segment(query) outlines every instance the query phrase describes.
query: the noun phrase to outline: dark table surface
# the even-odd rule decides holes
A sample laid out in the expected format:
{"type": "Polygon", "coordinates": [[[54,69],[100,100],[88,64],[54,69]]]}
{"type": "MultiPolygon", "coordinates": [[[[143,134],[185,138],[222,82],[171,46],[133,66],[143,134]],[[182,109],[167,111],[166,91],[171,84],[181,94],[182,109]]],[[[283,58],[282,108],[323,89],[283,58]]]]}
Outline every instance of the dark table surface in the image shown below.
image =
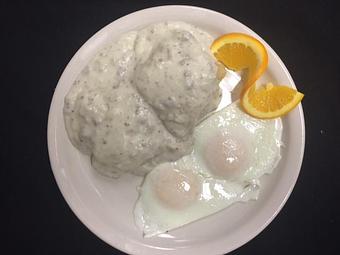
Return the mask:
{"type": "Polygon", "coordinates": [[[264,231],[251,241],[230,254],[335,254],[340,240],[340,183],[340,123],[340,76],[339,72],[340,28],[339,15],[334,1],[165,1],[119,1],[108,0],[75,2],[49,1],[33,2],[1,1],[1,21],[2,33],[1,66],[2,86],[6,90],[1,92],[2,112],[2,152],[1,183],[2,195],[1,210],[5,215],[2,220],[2,250],[9,251],[1,254],[122,254],[99,239],[86,228],[72,212],[64,200],[57,186],[51,171],[47,150],[46,133],[49,105],[58,80],[68,62],[80,46],[99,29],[116,19],[131,12],[148,7],[169,4],[197,5],[215,10],[235,18],[251,28],[266,40],[283,60],[300,90],[306,94],[303,103],[306,125],[306,144],[304,160],[300,176],[291,196],[283,209],[275,219],[264,231]]]}

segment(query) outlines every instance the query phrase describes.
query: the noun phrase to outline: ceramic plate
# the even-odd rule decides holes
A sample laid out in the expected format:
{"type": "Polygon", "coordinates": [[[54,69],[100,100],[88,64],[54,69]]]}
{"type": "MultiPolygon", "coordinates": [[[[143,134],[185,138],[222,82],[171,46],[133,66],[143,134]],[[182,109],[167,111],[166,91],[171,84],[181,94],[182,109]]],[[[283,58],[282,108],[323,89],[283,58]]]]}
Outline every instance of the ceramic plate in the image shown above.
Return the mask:
{"type": "Polygon", "coordinates": [[[106,26],[87,41],[78,51],[66,67],[57,85],[50,108],[48,124],[48,142],[49,154],[53,172],[59,187],[66,201],[81,221],[97,236],[114,247],[130,254],[220,254],[229,252],[239,247],[253,238],[258,234],[270,223],[280,210],[290,195],[298,176],[302,162],[304,147],[304,119],[301,105],[292,111],[287,117],[283,118],[283,138],[282,159],[273,174],[261,178],[263,186],[258,200],[245,203],[238,203],[218,213],[168,233],[152,238],[144,239],[141,232],[136,227],[133,220],[133,207],[138,195],[136,189],[142,179],[134,176],[127,175],[117,180],[110,179],[99,175],[91,169],[89,158],[81,154],[71,145],[65,130],[62,111],[64,97],[78,74],[99,49],[122,34],[128,31],[142,28],[152,23],[170,20],[179,20],[193,24],[205,30],[215,37],[229,32],[243,32],[257,37],[267,48],[269,56],[269,65],[265,75],[260,79],[288,85],[295,88],[294,83],[288,71],[278,56],[267,43],[251,30],[239,22],[223,14],[206,9],[188,6],[162,6],[138,11],[123,17],[106,26]]]}

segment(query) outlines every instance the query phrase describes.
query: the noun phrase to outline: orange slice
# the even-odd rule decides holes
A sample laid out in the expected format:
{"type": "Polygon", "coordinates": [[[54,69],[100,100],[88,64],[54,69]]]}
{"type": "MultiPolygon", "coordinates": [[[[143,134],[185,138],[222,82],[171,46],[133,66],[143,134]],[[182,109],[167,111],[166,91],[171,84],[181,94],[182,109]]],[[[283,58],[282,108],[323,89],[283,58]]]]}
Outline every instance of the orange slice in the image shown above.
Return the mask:
{"type": "Polygon", "coordinates": [[[268,64],[268,55],[265,46],[259,41],[251,36],[240,33],[233,33],[223,35],[214,41],[211,46],[211,51],[219,62],[228,68],[235,71],[247,71],[241,95],[241,104],[247,113],[257,118],[267,119],[279,117],[284,115],[293,109],[302,99],[304,95],[301,93],[295,90],[285,86],[274,86],[270,83],[265,86],[258,89],[255,84],[256,80],[265,72],[268,64]]]}
{"type": "Polygon", "coordinates": [[[268,55],[266,49],[262,43],[256,39],[248,35],[240,33],[231,33],[223,35],[215,40],[210,47],[212,52],[216,59],[226,66],[228,68],[235,71],[239,71],[243,70],[247,71],[247,75],[244,84],[243,92],[256,82],[256,80],[263,74],[267,67],[268,63],[268,55]]]}
{"type": "Polygon", "coordinates": [[[304,96],[303,94],[293,89],[286,86],[275,86],[269,83],[257,89],[256,86],[252,86],[246,91],[241,99],[241,104],[246,112],[251,115],[258,118],[265,119],[269,119],[278,117],[282,116],[286,114],[290,111],[297,106],[304,96]]]}

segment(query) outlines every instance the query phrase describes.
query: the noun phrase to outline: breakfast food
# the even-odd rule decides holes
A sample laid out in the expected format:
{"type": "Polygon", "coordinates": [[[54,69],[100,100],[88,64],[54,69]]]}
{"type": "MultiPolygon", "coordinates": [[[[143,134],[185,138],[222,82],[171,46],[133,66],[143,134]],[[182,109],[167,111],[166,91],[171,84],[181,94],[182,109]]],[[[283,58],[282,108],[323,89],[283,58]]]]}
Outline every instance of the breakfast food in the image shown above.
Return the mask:
{"type": "Polygon", "coordinates": [[[190,25],[183,23],[167,23],[167,25],[161,24],[154,25],[140,31],[135,46],[136,55],[139,61],[136,67],[134,80],[136,89],[144,99],[152,108],[158,117],[163,123],[167,130],[176,137],[184,137],[191,136],[193,129],[199,120],[208,113],[216,108],[219,102],[219,91],[217,75],[217,63],[209,52],[209,46],[212,40],[210,36],[204,32],[197,29],[190,25]]]}
{"type": "Polygon", "coordinates": [[[245,113],[241,110],[239,102],[235,102],[207,118],[196,127],[194,134],[195,141],[192,153],[174,162],[161,164],[148,174],[140,190],[140,196],[137,202],[134,213],[136,222],[147,238],[181,226],[221,210],[238,201],[246,201],[257,198],[260,185],[259,179],[262,175],[271,173],[280,159],[280,152],[282,128],[281,119],[267,120],[262,120],[254,118],[245,113]]]}
{"type": "Polygon", "coordinates": [[[237,71],[242,71],[244,78],[241,95],[241,104],[244,110],[249,114],[255,117],[265,119],[271,119],[283,116],[295,108],[305,95],[291,88],[284,86],[275,86],[271,83],[269,83],[265,86],[259,86],[255,83],[261,75],[265,72],[268,64],[268,55],[265,46],[258,40],[252,36],[240,33],[229,33],[221,36],[214,41],[211,46],[211,50],[215,57],[219,61],[228,68],[237,71]]]}
{"type": "Polygon", "coordinates": [[[247,90],[242,98],[242,105],[244,109],[246,109],[247,113],[255,117],[265,119],[269,119],[276,118],[282,116],[286,114],[297,106],[305,95],[293,89],[286,86],[275,86],[271,83],[267,83],[266,85],[261,87],[253,86],[247,90]]]}
{"type": "Polygon", "coordinates": [[[223,35],[214,41],[210,35],[196,27],[182,22],[164,22],[151,25],[139,31],[128,32],[96,54],[79,75],[65,98],[64,117],[67,133],[73,145],[82,152],[90,156],[93,167],[106,176],[118,177],[123,173],[129,173],[145,177],[139,189],[139,196],[134,209],[134,220],[145,237],[150,237],[179,227],[219,211],[237,202],[257,199],[261,185],[260,178],[265,174],[271,173],[280,159],[282,124],[280,117],[295,107],[301,100],[304,95],[291,88],[269,84],[265,87],[256,87],[256,81],[266,70],[268,63],[268,54],[263,44],[251,36],[238,33],[223,35]],[[227,106],[220,104],[221,91],[218,85],[226,72],[224,66],[235,71],[243,71],[243,86],[240,99],[227,106]]]}
{"type": "Polygon", "coordinates": [[[64,111],[65,126],[69,137],[73,145],[82,152],[91,156],[91,162],[94,168],[108,176],[116,177],[125,172],[142,175],[148,172],[157,164],[168,161],[174,161],[191,152],[193,141],[193,129],[200,119],[217,107],[220,97],[220,91],[218,86],[217,69],[216,61],[210,52],[209,47],[213,39],[210,35],[191,25],[181,22],[165,22],[151,25],[139,31],[129,32],[123,35],[115,42],[107,46],[96,55],[78,76],[65,98],[64,111]]]}
{"type": "Polygon", "coordinates": [[[236,71],[245,71],[244,75],[243,90],[244,91],[254,84],[259,77],[264,73],[268,65],[268,55],[265,46],[259,41],[255,38],[251,36],[245,34],[239,33],[229,33],[221,36],[214,40],[210,48],[217,60],[230,69],[236,71]]]}

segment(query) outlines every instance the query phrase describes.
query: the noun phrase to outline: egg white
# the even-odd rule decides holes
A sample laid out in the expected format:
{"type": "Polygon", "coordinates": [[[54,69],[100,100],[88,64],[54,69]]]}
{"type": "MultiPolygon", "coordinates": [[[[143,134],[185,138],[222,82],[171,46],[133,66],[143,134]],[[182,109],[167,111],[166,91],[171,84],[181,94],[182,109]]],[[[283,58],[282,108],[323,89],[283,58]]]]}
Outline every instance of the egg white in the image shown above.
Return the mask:
{"type": "Polygon", "coordinates": [[[200,123],[195,129],[194,136],[195,140],[193,152],[177,161],[181,168],[186,169],[192,169],[208,176],[215,176],[215,178],[221,178],[212,171],[213,165],[217,166],[222,169],[226,164],[221,154],[217,154],[222,150],[216,150],[221,143],[226,143],[225,138],[238,143],[245,153],[240,157],[240,167],[232,177],[228,176],[227,180],[242,181],[250,181],[258,178],[265,174],[271,173],[281,158],[280,152],[282,129],[282,122],[280,118],[269,120],[263,120],[254,118],[243,111],[238,100],[220,111],[215,113],[200,123]],[[214,162],[209,162],[210,157],[214,157],[214,162]]]}
{"type": "Polygon", "coordinates": [[[253,118],[242,111],[238,102],[236,102],[215,113],[200,123],[195,129],[194,135],[195,139],[194,148],[191,154],[183,157],[175,162],[165,163],[158,166],[147,175],[140,189],[140,195],[134,210],[135,221],[138,227],[142,230],[145,237],[149,237],[166,232],[215,213],[227,207],[236,202],[245,202],[252,199],[257,199],[259,192],[259,179],[262,175],[271,173],[280,159],[280,153],[282,126],[281,119],[269,120],[261,120],[253,118]],[[167,180],[167,173],[175,173],[171,171],[175,171],[176,176],[187,176],[179,179],[174,178],[167,180]],[[196,191],[191,193],[185,193],[189,189],[196,191]],[[178,193],[176,188],[183,189],[178,193]],[[188,198],[187,194],[194,197],[188,198]],[[179,183],[168,183],[171,181],[179,183]],[[225,169],[226,165],[230,167],[225,169]]]}

